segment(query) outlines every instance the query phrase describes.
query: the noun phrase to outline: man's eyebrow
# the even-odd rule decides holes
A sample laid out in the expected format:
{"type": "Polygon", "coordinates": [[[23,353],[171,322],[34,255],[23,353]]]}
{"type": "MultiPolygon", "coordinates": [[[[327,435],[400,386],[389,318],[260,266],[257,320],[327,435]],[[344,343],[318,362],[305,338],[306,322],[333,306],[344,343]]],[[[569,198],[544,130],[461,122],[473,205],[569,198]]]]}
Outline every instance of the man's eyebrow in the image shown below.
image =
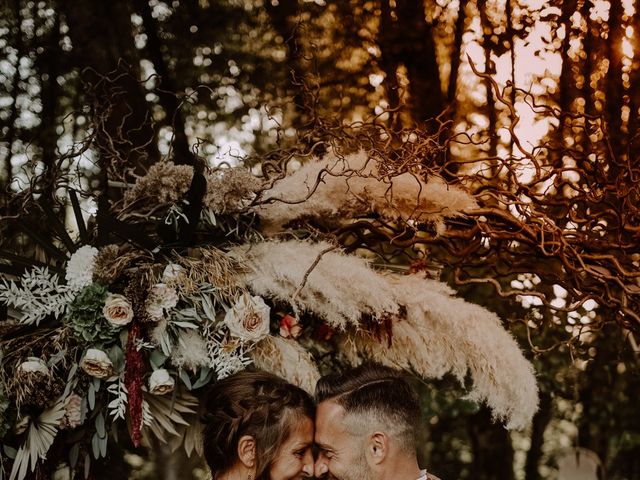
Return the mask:
{"type": "Polygon", "coordinates": [[[324,451],[334,451],[331,447],[327,445],[320,442],[315,442],[315,445],[319,448],[324,451]]]}

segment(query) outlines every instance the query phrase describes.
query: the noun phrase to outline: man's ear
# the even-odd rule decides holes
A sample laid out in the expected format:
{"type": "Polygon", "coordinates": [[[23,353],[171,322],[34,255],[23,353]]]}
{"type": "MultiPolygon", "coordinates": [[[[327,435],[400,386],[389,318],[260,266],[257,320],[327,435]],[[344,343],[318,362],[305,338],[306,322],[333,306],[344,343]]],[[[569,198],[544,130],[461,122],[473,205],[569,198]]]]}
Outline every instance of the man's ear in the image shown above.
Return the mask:
{"type": "Polygon", "coordinates": [[[250,469],[255,467],[256,454],[256,450],[255,439],[251,436],[245,435],[240,438],[238,442],[237,451],[238,458],[241,463],[246,467],[250,469]]]}
{"type": "Polygon", "coordinates": [[[382,432],[374,432],[369,438],[366,449],[366,453],[370,461],[373,465],[377,465],[383,462],[387,456],[389,451],[388,436],[382,432]]]}

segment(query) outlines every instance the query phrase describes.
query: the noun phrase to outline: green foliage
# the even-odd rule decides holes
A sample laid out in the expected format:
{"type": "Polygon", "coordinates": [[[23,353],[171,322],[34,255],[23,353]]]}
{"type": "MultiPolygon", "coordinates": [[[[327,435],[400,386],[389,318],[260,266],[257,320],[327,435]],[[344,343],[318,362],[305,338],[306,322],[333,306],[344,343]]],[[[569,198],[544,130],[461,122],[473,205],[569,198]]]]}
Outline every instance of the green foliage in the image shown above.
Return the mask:
{"type": "Polygon", "coordinates": [[[98,347],[108,345],[114,343],[118,338],[120,328],[111,324],[104,318],[103,311],[105,300],[108,294],[107,287],[99,283],[93,283],[82,290],[70,306],[68,314],[65,321],[73,333],[74,337],[82,343],[86,345],[90,345],[98,347]]]}

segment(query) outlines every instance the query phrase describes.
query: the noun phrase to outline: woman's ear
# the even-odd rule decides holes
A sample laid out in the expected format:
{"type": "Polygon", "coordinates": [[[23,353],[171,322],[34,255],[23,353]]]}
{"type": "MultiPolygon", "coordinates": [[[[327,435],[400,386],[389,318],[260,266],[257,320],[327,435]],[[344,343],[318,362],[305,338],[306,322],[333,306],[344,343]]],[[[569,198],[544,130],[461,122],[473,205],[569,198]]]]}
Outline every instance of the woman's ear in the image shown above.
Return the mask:
{"type": "Polygon", "coordinates": [[[243,435],[238,442],[237,454],[240,461],[245,467],[250,469],[255,467],[256,455],[256,449],[255,440],[252,436],[248,435],[243,435]]]}

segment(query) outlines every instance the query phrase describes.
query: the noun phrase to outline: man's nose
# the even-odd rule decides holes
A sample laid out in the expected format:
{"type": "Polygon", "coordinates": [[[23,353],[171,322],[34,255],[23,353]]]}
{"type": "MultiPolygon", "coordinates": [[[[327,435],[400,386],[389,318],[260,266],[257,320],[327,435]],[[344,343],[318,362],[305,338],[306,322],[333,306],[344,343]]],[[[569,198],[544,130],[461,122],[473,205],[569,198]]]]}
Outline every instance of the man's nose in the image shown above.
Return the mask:
{"type": "Polygon", "coordinates": [[[313,455],[310,448],[308,449],[304,457],[303,462],[303,466],[302,470],[306,477],[310,477],[314,476],[314,460],[313,455]]]}
{"type": "Polygon", "coordinates": [[[328,470],[328,466],[327,465],[326,460],[322,454],[320,454],[316,460],[314,466],[314,476],[318,478],[319,478],[327,474],[328,470]]]}

